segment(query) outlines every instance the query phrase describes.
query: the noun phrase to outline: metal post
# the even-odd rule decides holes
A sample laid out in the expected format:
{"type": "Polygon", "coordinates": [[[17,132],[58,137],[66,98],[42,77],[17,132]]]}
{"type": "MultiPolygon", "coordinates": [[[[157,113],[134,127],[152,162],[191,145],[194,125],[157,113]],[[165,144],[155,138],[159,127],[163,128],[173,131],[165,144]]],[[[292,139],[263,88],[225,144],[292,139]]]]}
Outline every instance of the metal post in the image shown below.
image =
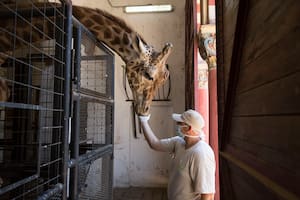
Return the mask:
{"type": "MultiPolygon", "coordinates": [[[[77,160],[79,156],[79,145],[80,123],[80,96],[75,96],[73,95],[74,110],[73,115],[72,125],[71,142],[71,159],[77,160]]],[[[82,31],[80,26],[78,26],[75,33],[74,38],[75,59],[74,66],[74,76],[73,80],[74,86],[74,90],[79,90],[80,88],[80,77],[81,55],[81,45],[82,31]]],[[[70,199],[78,199],[78,189],[79,183],[78,168],[78,164],[77,164],[72,168],[70,170],[70,199]]]]}
{"type": "Polygon", "coordinates": [[[67,193],[68,177],[68,173],[69,151],[69,134],[70,130],[69,127],[70,121],[69,123],[70,117],[70,101],[71,83],[70,85],[71,79],[71,59],[72,31],[72,6],[71,1],[67,1],[65,7],[65,13],[66,17],[65,22],[65,69],[64,96],[64,128],[63,135],[64,133],[63,140],[63,157],[62,180],[64,185],[63,186],[63,195],[62,200],[66,200],[68,195],[67,193]]]}

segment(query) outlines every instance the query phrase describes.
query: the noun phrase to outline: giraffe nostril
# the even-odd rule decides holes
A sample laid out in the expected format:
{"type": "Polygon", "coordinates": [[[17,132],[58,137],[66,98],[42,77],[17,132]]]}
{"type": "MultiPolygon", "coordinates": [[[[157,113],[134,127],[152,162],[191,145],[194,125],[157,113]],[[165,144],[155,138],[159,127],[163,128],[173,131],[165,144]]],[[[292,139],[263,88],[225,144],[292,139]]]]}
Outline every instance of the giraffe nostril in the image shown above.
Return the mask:
{"type": "Polygon", "coordinates": [[[148,74],[150,73],[145,72],[145,77],[149,80],[153,80],[153,78],[148,74]]]}
{"type": "Polygon", "coordinates": [[[145,111],[146,112],[150,111],[149,110],[149,106],[146,106],[145,111]]]}

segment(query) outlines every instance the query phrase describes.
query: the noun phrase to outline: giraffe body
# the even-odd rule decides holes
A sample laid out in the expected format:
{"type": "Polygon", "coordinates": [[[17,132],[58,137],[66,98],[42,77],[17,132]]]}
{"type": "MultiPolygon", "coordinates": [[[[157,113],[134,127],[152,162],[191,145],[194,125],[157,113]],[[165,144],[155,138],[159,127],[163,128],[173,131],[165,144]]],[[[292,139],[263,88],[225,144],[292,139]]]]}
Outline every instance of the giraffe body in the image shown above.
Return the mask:
{"type": "MultiPolygon", "coordinates": [[[[150,106],[153,98],[158,87],[162,85],[167,79],[169,75],[169,72],[166,67],[166,61],[171,52],[172,46],[171,44],[167,43],[161,51],[156,51],[152,46],[148,45],[142,37],[132,29],[122,20],[102,10],[76,6],[73,6],[73,15],[89,30],[95,35],[98,40],[103,42],[120,56],[126,65],[126,75],[133,94],[133,96],[135,111],[138,115],[148,115],[150,110],[150,106]]],[[[0,32],[0,61],[5,60],[5,56],[9,55],[10,48],[9,37],[5,32],[0,32]]],[[[26,33],[24,25],[21,23],[17,28],[18,37],[24,38],[25,40],[29,37],[26,33]],[[18,31],[18,27],[21,29],[18,31]]],[[[39,41],[43,40],[43,36],[38,32],[30,36],[32,41],[39,41]]],[[[47,34],[51,35],[51,24],[47,24],[40,29],[47,34]]],[[[36,27],[40,27],[44,21],[37,19],[32,22],[36,27]]],[[[5,23],[8,25],[1,25],[4,29],[9,29],[12,23],[5,23]]],[[[16,44],[19,47],[25,45],[20,42],[16,44]]]]}

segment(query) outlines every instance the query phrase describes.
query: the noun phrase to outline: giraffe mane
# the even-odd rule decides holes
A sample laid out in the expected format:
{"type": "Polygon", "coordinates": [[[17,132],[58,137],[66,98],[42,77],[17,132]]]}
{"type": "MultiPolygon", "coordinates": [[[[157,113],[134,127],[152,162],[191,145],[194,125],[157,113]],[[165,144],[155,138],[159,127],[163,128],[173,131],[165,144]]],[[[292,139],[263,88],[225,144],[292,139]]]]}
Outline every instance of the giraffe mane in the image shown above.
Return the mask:
{"type": "MultiPolygon", "coordinates": [[[[133,32],[134,29],[130,26],[122,19],[118,17],[113,15],[108,12],[107,11],[96,8],[97,9],[94,9],[97,13],[112,21],[116,24],[117,24],[121,27],[128,32],[133,32]]],[[[146,41],[144,39],[139,33],[135,32],[140,38],[145,45],[146,43],[146,41]]],[[[84,8],[88,8],[86,7],[81,7],[84,8]]],[[[80,7],[79,5],[78,7],[80,7]]]]}
{"type": "Polygon", "coordinates": [[[144,38],[138,33],[122,19],[118,17],[113,15],[108,12],[107,11],[96,8],[89,8],[89,7],[73,5],[74,8],[78,9],[80,13],[75,14],[74,12],[75,16],[81,18],[81,15],[86,15],[84,14],[86,13],[81,11],[84,10],[84,9],[92,11],[96,11],[96,13],[111,21],[112,23],[117,25],[123,29],[127,32],[129,33],[133,32],[141,39],[144,44],[147,44],[144,38]],[[80,15],[78,16],[75,15],[80,15]]]}

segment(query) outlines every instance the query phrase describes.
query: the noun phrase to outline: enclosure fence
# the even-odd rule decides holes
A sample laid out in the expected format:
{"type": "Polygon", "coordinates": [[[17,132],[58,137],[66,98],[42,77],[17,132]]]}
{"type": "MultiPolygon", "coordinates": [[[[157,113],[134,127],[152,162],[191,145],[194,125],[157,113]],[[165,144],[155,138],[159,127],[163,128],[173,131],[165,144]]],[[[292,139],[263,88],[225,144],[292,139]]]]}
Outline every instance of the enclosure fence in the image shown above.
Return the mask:
{"type": "Polygon", "coordinates": [[[0,5],[0,150],[0,199],[112,199],[113,139],[114,100],[113,82],[114,58],[112,53],[103,45],[95,39],[93,35],[72,16],[72,7],[69,2],[59,1],[51,3],[43,2],[35,3],[27,1],[1,0],[0,5]]]}

